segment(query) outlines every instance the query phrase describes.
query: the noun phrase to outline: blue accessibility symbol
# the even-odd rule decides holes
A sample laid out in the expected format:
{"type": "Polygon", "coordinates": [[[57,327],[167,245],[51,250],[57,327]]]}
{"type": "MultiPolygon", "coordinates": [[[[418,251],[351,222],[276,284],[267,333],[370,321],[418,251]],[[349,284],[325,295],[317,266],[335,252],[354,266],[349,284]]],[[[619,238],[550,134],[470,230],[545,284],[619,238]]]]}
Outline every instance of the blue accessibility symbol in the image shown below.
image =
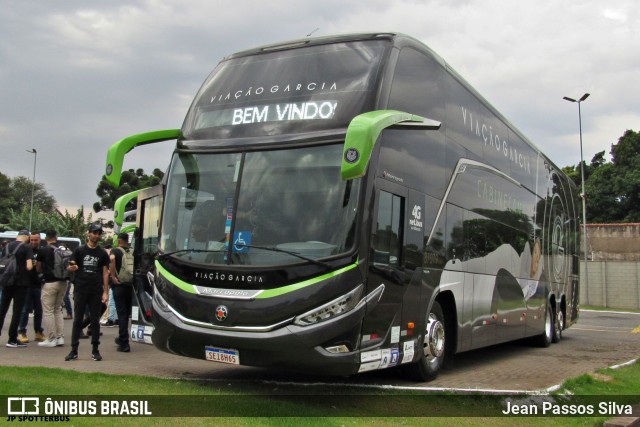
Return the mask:
{"type": "Polygon", "coordinates": [[[234,233],[233,244],[233,251],[239,253],[245,253],[249,251],[251,243],[252,237],[252,233],[248,231],[237,231],[234,233]]]}

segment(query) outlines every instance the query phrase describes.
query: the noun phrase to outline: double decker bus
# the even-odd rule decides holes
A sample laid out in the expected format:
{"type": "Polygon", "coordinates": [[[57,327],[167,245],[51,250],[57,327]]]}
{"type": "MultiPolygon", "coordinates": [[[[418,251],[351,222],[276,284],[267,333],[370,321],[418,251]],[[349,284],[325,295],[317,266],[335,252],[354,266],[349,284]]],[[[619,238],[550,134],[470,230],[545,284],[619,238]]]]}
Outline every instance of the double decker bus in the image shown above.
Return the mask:
{"type": "Polygon", "coordinates": [[[563,330],[578,320],[579,276],[578,191],[572,182],[437,54],[417,40],[401,34],[381,33],[309,38],[248,50],[225,57],[207,78],[194,99],[182,127],[129,136],[111,146],[108,153],[106,177],[118,186],[124,155],[138,145],[176,140],[176,147],[162,185],[139,192],[136,234],[136,273],[154,299],[147,323],[154,346],[166,352],[223,363],[270,367],[332,375],[345,375],[400,366],[417,380],[431,380],[456,353],[527,337],[544,347],[560,340],[563,330]]]}

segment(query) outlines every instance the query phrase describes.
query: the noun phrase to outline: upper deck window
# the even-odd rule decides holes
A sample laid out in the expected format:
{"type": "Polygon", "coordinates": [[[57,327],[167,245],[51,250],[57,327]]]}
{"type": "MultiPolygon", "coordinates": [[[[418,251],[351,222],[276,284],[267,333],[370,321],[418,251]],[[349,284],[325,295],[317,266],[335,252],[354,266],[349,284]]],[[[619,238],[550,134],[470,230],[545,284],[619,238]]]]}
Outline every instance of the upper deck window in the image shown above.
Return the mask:
{"type": "Polygon", "coordinates": [[[344,128],[355,115],[372,109],[380,66],[386,55],[388,41],[373,40],[367,41],[321,45],[234,58],[221,62],[205,82],[194,100],[183,126],[183,133],[186,139],[206,139],[272,135],[344,128]]]}

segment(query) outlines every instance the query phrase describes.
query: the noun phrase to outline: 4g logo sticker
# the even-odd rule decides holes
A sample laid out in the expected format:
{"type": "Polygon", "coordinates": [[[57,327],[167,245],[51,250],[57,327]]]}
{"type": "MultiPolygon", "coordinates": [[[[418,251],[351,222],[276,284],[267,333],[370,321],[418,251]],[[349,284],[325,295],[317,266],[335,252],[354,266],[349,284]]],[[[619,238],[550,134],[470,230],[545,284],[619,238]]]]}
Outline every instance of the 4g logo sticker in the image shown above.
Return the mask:
{"type": "Polygon", "coordinates": [[[423,228],[422,213],[421,215],[422,210],[421,206],[415,204],[412,210],[411,217],[409,220],[409,224],[412,230],[415,231],[421,232],[423,228]]]}

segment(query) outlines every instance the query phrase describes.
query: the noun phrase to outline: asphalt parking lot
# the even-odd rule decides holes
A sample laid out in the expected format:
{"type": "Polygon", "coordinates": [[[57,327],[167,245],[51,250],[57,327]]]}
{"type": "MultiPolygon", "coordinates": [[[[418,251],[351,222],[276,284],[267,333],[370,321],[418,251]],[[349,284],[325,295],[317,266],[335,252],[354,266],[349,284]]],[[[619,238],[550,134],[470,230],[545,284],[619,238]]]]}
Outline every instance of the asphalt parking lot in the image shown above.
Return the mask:
{"type": "MultiPolygon", "coordinates": [[[[454,369],[443,371],[436,380],[426,383],[416,383],[404,379],[397,370],[376,371],[345,378],[317,377],[243,366],[234,366],[187,358],[165,353],[148,344],[132,343],[130,353],[117,353],[114,339],[117,335],[117,328],[101,328],[103,333],[100,350],[104,360],[98,362],[91,360],[91,344],[89,339],[81,340],[78,360],[65,362],[64,357],[70,351],[71,320],[65,320],[66,343],[63,347],[43,348],[32,342],[25,348],[5,348],[9,314],[5,322],[0,349],[0,365],[53,367],[78,371],[141,375],[168,378],[197,379],[211,381],[276,383],[299,384],[306,387],[322,383],[358,385],[369,387],[384,385],[430,389],[497,390],[506,391],[542,391],[561,383],[567,378],[636,359],[640,356],[640,313],[623,313],[583,311],[579,323],[565,331],[561,342],[545,349],[531,346],[525,342],[510,343],[464,353],[457,355],[454,369]]],[[[28,338],[33,339],[33,332],[29,331],[28,338]]]]}

